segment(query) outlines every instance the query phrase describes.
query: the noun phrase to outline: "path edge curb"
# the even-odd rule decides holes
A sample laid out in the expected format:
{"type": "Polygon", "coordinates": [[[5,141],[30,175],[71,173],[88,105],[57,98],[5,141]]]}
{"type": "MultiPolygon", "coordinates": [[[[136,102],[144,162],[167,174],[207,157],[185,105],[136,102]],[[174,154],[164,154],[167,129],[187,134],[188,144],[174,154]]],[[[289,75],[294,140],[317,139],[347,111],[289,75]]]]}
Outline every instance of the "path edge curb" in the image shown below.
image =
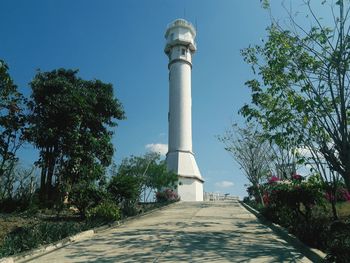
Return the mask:
{"type": "Polygon", "coordinates": [[[0,258],[0,263],[23,263],[28,261],[45,255],[76,242],[88,239],[95,235],[97,233],[103,232],[115,227],[117,227],[135,220],[170,207],[175,205],[180,202],[173,202],[163,206],[152,209],[143,213],[120,220],[101,226],[93,228],[89,230],[83,231],[81,232],[50,244],[44,245],[34,249],[20,253],[16,255],[8,257],[0,258]]]}
{"type": "Polygon", "coordinates": [[[320,250],[313,248],[312,248],[308,246],[298,239],[295,235],[291,234],[283,227],[277,224],[273,223],[267,219],[258,211],[242,201],[238,202],[247,210],[253,214],[266,225],[271,228],[274,232],[278,233],[283,239],[289,243],[290,243],[295,247],[301,250],[301,251],[307,258],[313,262],[325,262],[325,260],[326,254],[320,250]]]}

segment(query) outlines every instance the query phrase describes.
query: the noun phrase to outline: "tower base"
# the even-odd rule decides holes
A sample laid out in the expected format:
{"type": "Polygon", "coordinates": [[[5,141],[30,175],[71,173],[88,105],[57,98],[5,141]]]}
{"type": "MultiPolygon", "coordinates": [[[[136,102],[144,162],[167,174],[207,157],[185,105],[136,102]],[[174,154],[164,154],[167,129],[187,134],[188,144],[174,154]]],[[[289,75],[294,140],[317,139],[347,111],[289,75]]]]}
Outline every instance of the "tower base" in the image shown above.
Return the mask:
{"type": "Polygon", "coordinates": [[[174,172],[178,175],[179,181],[177,189],[177,192],[180,197],[182,201],[203,201],[203,185],[204,181],[201,176],[193,154],[192,152],[178,151],[173,152],[168,152],[166,161],[168,169],[174,172]]]}

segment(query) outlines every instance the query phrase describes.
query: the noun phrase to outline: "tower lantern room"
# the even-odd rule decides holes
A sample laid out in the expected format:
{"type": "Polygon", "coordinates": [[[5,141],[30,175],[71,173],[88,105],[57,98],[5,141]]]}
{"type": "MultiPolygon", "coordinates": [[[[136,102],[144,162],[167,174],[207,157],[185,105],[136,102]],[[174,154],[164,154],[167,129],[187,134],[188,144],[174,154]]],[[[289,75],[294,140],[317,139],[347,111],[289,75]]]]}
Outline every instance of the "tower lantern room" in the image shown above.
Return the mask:
{"type": "Polygon", "coordinates": [[[177,19],[168,25],[165,35],[166,40],[165,53],[168,54],[173,46],[179,45],[183,45],[188,47],[191,51],[191,52],[195,52],[196,50],[196,45],[194,40],[196,36],[196,32],[194,26],[189,22],[183,19],[177,19]]]}

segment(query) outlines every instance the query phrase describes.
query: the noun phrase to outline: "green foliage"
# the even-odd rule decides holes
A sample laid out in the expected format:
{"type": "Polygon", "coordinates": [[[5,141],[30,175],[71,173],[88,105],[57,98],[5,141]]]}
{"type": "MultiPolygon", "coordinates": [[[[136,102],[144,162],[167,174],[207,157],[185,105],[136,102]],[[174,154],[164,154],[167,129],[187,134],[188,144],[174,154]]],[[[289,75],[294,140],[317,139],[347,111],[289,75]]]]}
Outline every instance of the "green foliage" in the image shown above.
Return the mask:
{"type": "Polygon", "coordinates": [[[81,231],[86,230],[86,225],[81,223],[75,222],[45,222],[32,226],[18,228],[12,232],[7,235],[4,240],[3,244],[0,248],[0,257],[3,257],[15,254],[38,247],[38,246],[51,243],[62,239],[66,237],[77,233],[81,231]]]}
{"type": "MultiPolygon", "coordinates": [[[[347,34],[349,26],[347,13],[350,9],[349,2],[340,0],[330,10],[335,17],[334,24],[330,27],[322,24],[311,8],[310,1],[306,1],[306,5],[313,20],[311,29],[303,28],[297,23],[293,14],[289,14],[290,24],[287,29],[276,23],[268,28],[268,39],[261,45],[249,47],[241,51],[244,59],[252,67],[255,78],[246,82],[252,93],[252,105],[245,105],[240,112],[249,119],[255,119],[261,124],[268,137],[282,148],[291,145],[295,148],[308,148],[312,154],[312,162],[322,166],[322,158],[326,161],[328,166],[342,176],[350,191],[350,150],[350,140],[348,128],[350,100],[348,95],[350,91],[349,78],[347,77],[350,61],[348,50],[350,39],[347,34]]],[[[326,177],[321,168],[317,166],[322,176],[326,177]]]]}
{"type": "Polygon", "coordinates": [[[336,221],[332,223],[332,219],[329,215],[328,207],[326,205],[326,190],[323,183],[318,175],[314,175],[307,180],[303,180],[299,175],[294,175],[291,180],[270,180],[269,183],[264,185],[264,199],[266,206],[260,209],[266,218],[287,228],[289,232],[293,233],[302,241],[310,246],[326,250],[328,254],[327,258],[332,262],[348,262],[343,260],[349,255],[349,227],[347,223],[340,221],[336,221]]]}
{"type": "MultiPolygon", "coordinates": [[[[324,194],[322,190],[316,184],[316,186],[308,182],[296,182],[296,179],[291,181],[286,181],[279,183],[272,183],[267,185],[265,189],[265,193],[267,204],[267,209],[271,208],[278,214],[280,211],[282,215],[286,212],[293,215],[297,217],[302,217],[307,222],[310,217],[312,209],[316,204],[321,205],[324,201],[324,194]]],[[[285,222],[286,218],[276,220],[280,221],[285,222]]]]}
{"type": "Polygon", "coordinates": [[[49,72],[38,72],[30,84],[32,89],[31,99],[28,104],[31,111],[30,118],[30,126],[27,133],[28,138],[40,151],[40,158],[37,163],[41,168],[41,196],[43,200],[52,199],[53,177],[57,178],[57,184],[64,183],[72,185],[83,180],[90,182],[101,179],[105,172],[105,168],[110,164],[113,153],[113,147],[111,140],[113,133],[109,128],[117,125],[116,120],[124,119],[124,112],[121,104],[113,95],[113,88],[111,84],[107,84],[98,80],[88,81],[77,77],[77,71],[71,70],[60,69],[49,72]]]}
{"type": "Polygon", "coordinates": [[[0,176],[0,212],[4,212],[8,213],[15,212],[24,211],[28,209],[33,210],[31,211],[37,210],[38,203],[37,196],[35,192],[36,189],[34,169],[28,169],[21,167],[17,162],[11,172],[2,178],[0,176]]]}
{"type": "Polygon", "coordinates": [[[104,200],[103,202],[99,204],[95,207],[88,209],[87,214],[86,216],[88,220],[92,221],[96,221],[109,222],[116,221],[120,219],[120,210],[118,206],[113,202],[112,201],[104,200]]]}
{"type": "Polygon", "coordinates": [[[270,4],[269,0],[260,0],[261,3],[263,8],[265,9],[269,9],[270,8],[270,4]]]}
{"type": "Polygon", "coordinates": [[[87,181],[82,181],[73,185],[72,189],[69,193],[69,199],[71,203],[72,204],[76,206],[80,213],[81,217],[85,217],[86,213],[89,208],[97,206],[102,200],[106,200],[107,198],[107,193],[102,189],[95,185],[97,184],[86,182],[87,181]]]}
{"type": "Polygon", "coordinates": [[[170,171],[168,171],[167,166],[165,160],[159,160],[159,156],[157,156],[157,158],[152,161],[146,174],[146,179],[144,183],[144,188],[155,189],[153,190],[159,191],[162,189],[169,187],[172,188],[176,188],[177,186],[178,180],[178,176],[174,173],[170,171]]]}
{"type": "Polygon", "coordinates": [[[18,90],[9,74],[9,69],[6,63],[0,59],[0,198],[12,198],[13,184],[13,172],[16,166],[18,159],[16,155],[17,150],[21,147],[24,141],[23,138],[23,132],[27,120],[24,108],[25,100],[22,94],[18,90]]]}
{"type": "Polygon", "coordinates": [[[123,174],[119,174],[112,177],[107,187],[107,190],[113,200],[121,206],[124,214],[127,215],[132,215],[136,213],[136,207],[141,191],[141,182],[140,178],[135,176],[123,174]]]}
{"type": "Polygon", "coordinates": [[[130,180],[134,181],[135,189],[138,189],[138,197],[145,202],[149,199],[149,195],[153,193],[153,191],[159,191],[165,188],[176,188],[177,186],[178,178],[176,174],[167,170],[166,164],[164,160],[160,160],[160,155],[156,153],[148,153],[143,156],[132,156],[128,158],[123,159],[122,163],[118,168],[118,170],[113,171],[113,175],[134,177],[134,179],[119,179],[122,180],[130,180]]]}
{"type": "Polygon", "coordinates": [[[180,200],[179,196],[178,195],[174,190],[170,189],[166,189],[163,191],[157,192],[156,194],[156,198],[157,202],[175,202],[180,200]]]}
{"type": "Polygon", "coordinates": [[[327,244],[328,246],[327,251],[327,255],[326,260],[329,262],[334,262],[345,263],[349,261],[350,255],[350,222],[344,223],[346,222],[334,222],[331,226],[327,244]]]}
{"type": "Polygon", "coordinates": [[[107,190],[113,200],[121,206],[124,215],[131,215],[137,213],[137,205],[140,200],[146,203],[152,193],[168,187],[175,188],[178,181],[177,175],[168,171],[166,166],[165,161],[160,160],[160,155],[155,153],[148,153],[143,156],[133,156],[124,159],[118,168],[114,167],[111,179],[107,186],[107,190]]]}

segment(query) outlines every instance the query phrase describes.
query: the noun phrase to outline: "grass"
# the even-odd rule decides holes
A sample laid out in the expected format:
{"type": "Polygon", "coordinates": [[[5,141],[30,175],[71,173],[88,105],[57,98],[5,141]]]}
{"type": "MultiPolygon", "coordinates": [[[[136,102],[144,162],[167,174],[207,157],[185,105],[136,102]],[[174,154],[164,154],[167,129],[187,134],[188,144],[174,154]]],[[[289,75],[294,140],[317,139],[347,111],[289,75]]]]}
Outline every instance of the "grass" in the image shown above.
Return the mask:
{"type": "Polygon", "coordinates": [[[338,216],[342,219],[350,218],[350,202],[339,202],[338,204],[337,202],[336,209],[337,207],[338,216]]]}
{"type": "MultiPolygon", "coordinates": [[[[88,229],[103,225],[105,222],[96,220],[92,221],[88,220],[81,220],[76,211],[68,210],[64,210],[58,218],[55,211],[46,209],[35,213],[21,212],[23,213],[0,213],[0,257],[8,256],[32,249],[36,247],[54,242],[88,229]]],[[[137,213],[141,214],[168,204],[166,203],[151,203],[147,204],[141,204],[137,206],[137,213]]]]}
{"type": "Polygon", "coordinates": [[[2,246],[5,236],[9,233],[15,230],[20,228],[25,227],[32,225],[34,225],[40,222],[40,219],[39,219],[35,217],[27,217],[20,213],[4,214],[0,213],[0,247],[2,246]]]}

